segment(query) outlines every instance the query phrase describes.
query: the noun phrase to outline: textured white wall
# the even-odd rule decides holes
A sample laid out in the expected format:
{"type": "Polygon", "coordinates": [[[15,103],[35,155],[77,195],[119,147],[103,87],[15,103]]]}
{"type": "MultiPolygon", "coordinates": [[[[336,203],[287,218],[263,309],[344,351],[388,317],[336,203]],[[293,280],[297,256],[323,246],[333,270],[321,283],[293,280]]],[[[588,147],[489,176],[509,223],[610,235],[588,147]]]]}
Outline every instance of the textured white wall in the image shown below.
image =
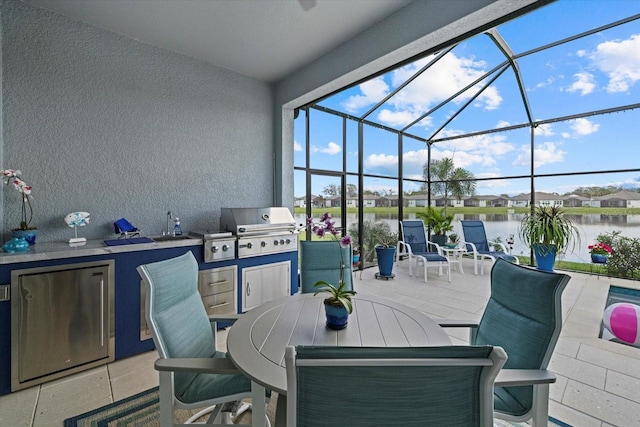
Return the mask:
{"type": "MultiPolygon", "coordinates": [[[[6,1],[1,4],[2,71],[2,168],[22,169],[25,182],[33,186],[34,223],[39,229],[39,241],[66,241],[74,233],[62,220],[67,213],[80,210],[91,212],[91,224],[79,230],[81,236],[98,239],[113,238],[112,222],[124,216],[148,235],[159,234],[165,226],[165,215],[168,210],[181,217],[184,230],[217,230],[220,207],[268,206],[273,204],[273,89],[261,82],[161,49],[16,1],[6,1]]],[[[19,224],[19,195],[12,188],[4,188],[3,233],[6,241],[10,229],[19,224]]]]}

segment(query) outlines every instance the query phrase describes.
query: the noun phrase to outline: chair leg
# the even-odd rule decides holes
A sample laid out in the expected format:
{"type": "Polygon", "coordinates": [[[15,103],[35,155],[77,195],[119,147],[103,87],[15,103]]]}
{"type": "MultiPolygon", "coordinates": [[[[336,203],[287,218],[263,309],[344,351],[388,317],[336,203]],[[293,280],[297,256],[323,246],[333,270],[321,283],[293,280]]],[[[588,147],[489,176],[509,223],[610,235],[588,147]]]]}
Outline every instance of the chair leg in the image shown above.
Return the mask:
{"type": "Polygon", "coordinates": [[[172,373],[167,371],[159,371],[159,386],[160,416],[160,427],[174,427],[173,401],[174,397],[172,387],[172,373]]]}
{"type": "Polygon", "coordinates": [[[252,395],[252,427],[266,427],[266,407],[265,388],[262,386],[252,381],[251,385],[252,395]]]}
{"type": "Polygon", "coordinates": [[[532,420],[532,427],[546,427],[548,423],[549,384],[539,384],[533,386],[533,397],[532,420]]]}

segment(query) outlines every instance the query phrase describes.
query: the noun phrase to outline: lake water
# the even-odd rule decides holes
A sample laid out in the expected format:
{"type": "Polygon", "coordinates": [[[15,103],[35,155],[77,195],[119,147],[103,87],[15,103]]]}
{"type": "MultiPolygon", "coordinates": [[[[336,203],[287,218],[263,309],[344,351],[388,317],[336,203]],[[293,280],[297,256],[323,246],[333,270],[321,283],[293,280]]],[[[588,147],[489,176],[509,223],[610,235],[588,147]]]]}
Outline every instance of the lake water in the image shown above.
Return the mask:
{"type": "MultiPolygon", "coordinates": [[[[579,230],[581,242],[577,243],[573,252],[568,252],[558,258],[563,260],[590,263],[590,256],[587,246],[593,244],[599,234],[621,231],[622,236],[633,238],[640,238],[640,215],[610,215],[591,214],[587,215],[568,215],[579,230]]],[[[510,234],[514,234],[514,244],[511,253],[515,255],[530,255],[529,249],[520,239],[518,235],[519,226],[524,214],[507,214],[503,215],[489,214],[476,214],[470,215],[456,214],[453,221],[454,230],[458,235],[463,236],[460,220],[480,220],[484,222],[486,234],[489,240],[500,237],[504,244],[510,234]]],[[[364,213],[365,221],[386,221],[394,231],[398,231],[398,215],[369,213],[364,213]]],[[[306,224],[305,214],[295,214],[296,222],[300,224],[306,224]]],[[[348,225],[357,222],[357,214],[347,214],[348,225]]],[[[414,214],[408,214],[406,219],[416,219],[414,214]]],[[[340,227],[340,218],[335,218],[336,226],[340,227]]]]}

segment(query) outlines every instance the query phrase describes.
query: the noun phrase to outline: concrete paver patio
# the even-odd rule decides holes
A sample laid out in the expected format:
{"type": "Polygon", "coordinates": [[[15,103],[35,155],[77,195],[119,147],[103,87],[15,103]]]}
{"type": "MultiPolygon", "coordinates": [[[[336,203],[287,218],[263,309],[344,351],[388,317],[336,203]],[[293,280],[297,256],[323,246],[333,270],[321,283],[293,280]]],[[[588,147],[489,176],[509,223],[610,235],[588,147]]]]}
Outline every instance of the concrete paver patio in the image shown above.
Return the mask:
{"type": "MultiPolygon", "coordinates": [[[[558,380],[550,389],[550,416],[576,427],[640,426],[640,349],[599,339],[600,324],[608,290],[610,285],[640,289],[640,282],[569,272],[572,277],[563,295],[564,328],[549,367],[557,374],[558,380]]],[[[157,357],[155,351],[115,362],[111,364],[0,397],[0,426],[61,426],[63,420],[135,394],[157,385],[157,374],[153,369],[153,362],[157,357]]],[[[490,292],[489,264],[485,266],[485,276],[473,275],[472,260],[463,259],[465,275],[453,270],[451,284],[445,276],[437,277],[437,270],[429,269],[427,284],[422,277],[408,276],[408,260],[400,261],[394,268],[395,278],[387,281],[374,279],[377,268],[370,268],[357,275],[354,284],[358,292],[377,295],[403,303],[434,317],[476,320],[480,318],[490,292]]],[[[466,343],[467,330],[447,330],[454,343],[466,343]]]]}

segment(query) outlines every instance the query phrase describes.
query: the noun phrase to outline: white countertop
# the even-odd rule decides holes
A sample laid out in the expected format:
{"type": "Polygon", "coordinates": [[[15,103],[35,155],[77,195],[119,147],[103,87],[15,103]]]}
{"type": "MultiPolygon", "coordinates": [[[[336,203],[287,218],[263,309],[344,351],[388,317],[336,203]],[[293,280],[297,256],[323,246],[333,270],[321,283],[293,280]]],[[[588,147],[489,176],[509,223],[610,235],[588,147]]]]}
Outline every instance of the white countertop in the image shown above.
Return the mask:
{"type": "Polygon", "coordinates": [[[191,238],[187,239],[159,242],[112,246],[108,246],[101,240],[91,240],[81,245],[70,245],[66,242],[38,243],[28,248],[30,249],[26,252],[7,253],[0,250],[0,265],[18,263],[78,257],[111,254],[149,250],[202,245],[204,240],[196,238],[191,238]]]}

